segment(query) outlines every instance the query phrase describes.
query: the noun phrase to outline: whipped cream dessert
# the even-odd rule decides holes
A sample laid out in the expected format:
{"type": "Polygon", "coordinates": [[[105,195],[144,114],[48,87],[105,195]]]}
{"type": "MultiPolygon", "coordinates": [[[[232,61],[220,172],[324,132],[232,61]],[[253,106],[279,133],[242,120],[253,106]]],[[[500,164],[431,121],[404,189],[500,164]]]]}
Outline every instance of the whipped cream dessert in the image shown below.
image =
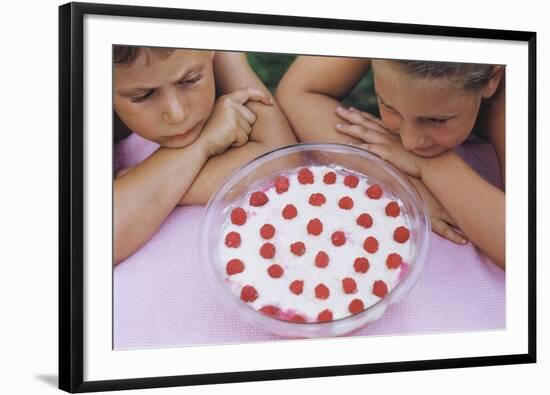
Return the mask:
{"type": "Polygon", "coordinates": [[[365,176],[340,167],[312,166],[297,169],[292,172],[277,175],[273,181],[263,189],[251,190],[240,203],[227,209],[218,249],[219,268],[235,296],[252,308],[278,319],[300,322],[325,322],[344,318],[360,312],[379,301],[396,286],[407,269],[412,251],[408,223],[401,201],[365,176]]]}

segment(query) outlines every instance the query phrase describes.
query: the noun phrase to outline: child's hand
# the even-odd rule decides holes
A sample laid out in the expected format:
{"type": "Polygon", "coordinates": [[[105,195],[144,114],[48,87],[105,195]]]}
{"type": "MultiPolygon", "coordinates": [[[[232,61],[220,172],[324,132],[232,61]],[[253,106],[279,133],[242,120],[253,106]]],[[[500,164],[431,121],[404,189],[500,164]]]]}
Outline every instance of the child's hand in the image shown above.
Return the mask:
{"type": "Polygon", "coordinates": [[[409,177],[410,181],[414,184],[422,197],[427,207],[430,216],[432,229],[437,233],[443,237],[458,244],[466,244],[468,241],[457,226],[455,222],[444,208],[435,197],[427,188],[421,180],[413,177],[409,177]]]}
{"type": "Polygon", "coordinates": [[[256,89],[248,88],[244,88],[218,98],[215,103],[213,111],[204,127],[199,140],[205,147],[209,157],[219,154],[227,150],[230,146],[237,147],[243,145],[248,142],[249,136],[252,130],[252,126],[256,120],[256,114],[243,105],[250,100],[261,102],[267,105],[272,105],[273,101],[268,94],[256,89]]]}
{"type": "Polygon", "coordinates": [[[344,124],[337,124],[335,129],[339,132],[356,138],[364,142],[358,145],[361,147],[376,154],[386,160],[405,173],[413,177],[420,177],[420,169],[423,164],[424,159],[405,149],[402,144],[399,135],[389,131],[380,119],[368,113],[350,107],[350,109],[338,108],[336,114],[351,124],[348,125],[344,124]]]}

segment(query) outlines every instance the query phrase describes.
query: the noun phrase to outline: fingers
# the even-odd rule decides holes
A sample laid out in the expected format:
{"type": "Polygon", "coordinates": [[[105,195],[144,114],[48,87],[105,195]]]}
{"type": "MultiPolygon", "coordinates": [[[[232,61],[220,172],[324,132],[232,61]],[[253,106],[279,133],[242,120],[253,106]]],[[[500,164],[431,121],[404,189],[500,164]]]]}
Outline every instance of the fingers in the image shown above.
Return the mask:
{"type": "Polygon", "coordinates": [[[270,95],[260,90],[252,88],[244,88],[233,92],[230,94],[226,95],[228,99],[234,100],[239,103],[243,105],[250,100],[255,101],[261,102],[267,105],[273,105],[273,100],[270,95]]]}
{"type": "Polygon", "coordinates": [[[256,121],[257,118],[255,113],[243,105],[239,104],[235,104],[235,109],[240,115],[249,125],[253,125],[256,121]]]}
{"type": "Polygon", "coordinates": [[[354,137],[367,143],[381,144],[388,140],[383,134],[375,130],[369,129],[359,125],[355,124],[350,125],[342,124],[336,124],[336,130],[341,133],[345,134],[349,136],[354,137]]]}
{"type": "Polygon", "coordinates": [[[463,245],[467,243],[468,241],[454,229],[448,224],[440,218],[432,218],[432,228],[436,233],[445,238],[449,240],[458,244],[463,245]]]}
{"type": "Polygon", "coordinates": [[[339,107],[335,110],[338,116],[352,124],[356,124],[368,129],[375,130],[381,133],[389,135],[389,132],[382,126],[378,123],[371,120],[362,115],[362,113],[358,111],[352,111],[339,107]]]}
{"type": "Polygon", "coordinates": [[[360,110],[353,107],[349,107],[349,111],[353,112],[357,112],[359,113],[371,121],[372,121],[378,124],[385,129],[387,129],[386,125],[384,124],[382,120],[367,112],[361,111],[360,110]]]}

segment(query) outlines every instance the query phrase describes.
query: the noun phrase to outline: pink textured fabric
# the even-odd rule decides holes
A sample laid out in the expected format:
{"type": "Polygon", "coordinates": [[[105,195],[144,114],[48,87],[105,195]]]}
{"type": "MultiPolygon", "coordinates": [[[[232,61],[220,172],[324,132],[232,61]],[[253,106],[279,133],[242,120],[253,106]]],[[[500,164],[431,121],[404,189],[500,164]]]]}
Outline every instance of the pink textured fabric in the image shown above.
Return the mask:
{"type": "MultiPolygon", "coordinates": [[[[114,269],[114,325],[113,332],[115,349],[251,342],[281,339],[279,337],[245,323],[230,311],[225,310],[212,293],[199,267],[197,233],[204,209],[200,206],[175,208],[150,241],[114,269]]],[[[379,320],[355,332],[352,336],[384,335],[504,329],[505,325],[505,275],[471,244],[459,246],[432,233],[432,240],[427,263],[419,280],[406,299],[399,304],[391,306],[379,320]]],[[[456,150],[480,174],[495,185],[500,185],[499,172],[492,145],[480,143],[466,143],[456,150]]],[[[155,151],[156,145],[133,135],[116,146],[117,168],[135,165],[155,151]]]]}

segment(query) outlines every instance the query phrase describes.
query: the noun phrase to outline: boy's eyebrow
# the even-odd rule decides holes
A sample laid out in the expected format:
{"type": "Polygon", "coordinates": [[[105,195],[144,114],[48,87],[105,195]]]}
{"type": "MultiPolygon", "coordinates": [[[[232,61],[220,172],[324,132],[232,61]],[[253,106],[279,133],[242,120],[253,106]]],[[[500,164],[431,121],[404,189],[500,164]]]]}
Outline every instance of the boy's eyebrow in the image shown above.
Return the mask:
{"type": "MultiPolygon", "coordinates": [[[[131,96],[136,94],[136,92],[152,90],[158,88],[155,86],[144,86],[140,87],[132,87],[120,90],[117,90],[120,95],[127,96],[131,96]]],[[[206,63],[203,59],[202,61],[196,63],[192,65],[188,68],[184,70],[182,74],[171,83],[176,83],[180,81],[193,72],[203,68],[206,63]]]]}

